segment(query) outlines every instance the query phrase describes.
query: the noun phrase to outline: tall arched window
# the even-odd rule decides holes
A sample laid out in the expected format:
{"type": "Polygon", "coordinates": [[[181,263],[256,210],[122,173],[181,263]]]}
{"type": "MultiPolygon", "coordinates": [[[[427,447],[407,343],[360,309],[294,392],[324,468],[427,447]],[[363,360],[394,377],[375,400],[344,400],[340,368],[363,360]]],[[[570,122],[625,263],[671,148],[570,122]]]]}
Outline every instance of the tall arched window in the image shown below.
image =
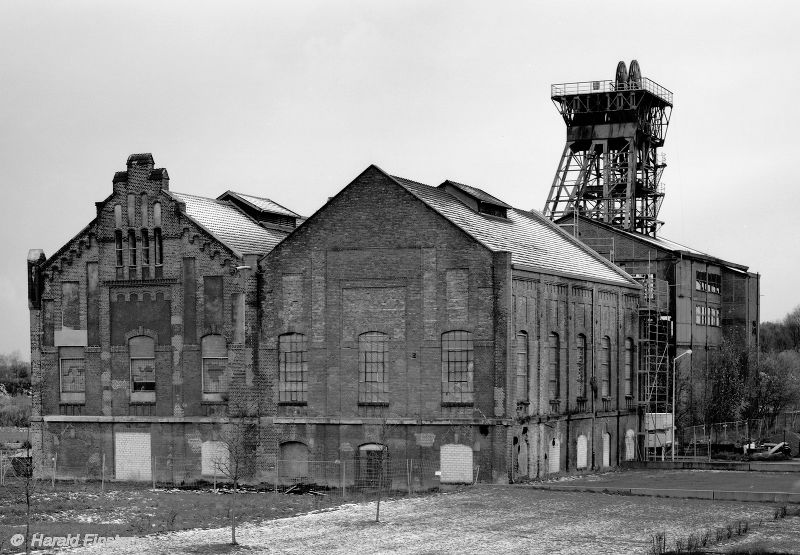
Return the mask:
{"type": "Polygon", "coordinates": [[[155,277],[157,278],[163,277],[163,245],[161,228],[155,228],[153,231],[154,255],[155,277]]]}
{"type": "Polygon", "coordinates": [[[549,336],[549,354],[548,359],[549,363],[548,382],[548,398],[552,401],[558,401],[560,398],[560,339],[558,333],[551,332],[549,336]]]}
{"type": "Polygon", "coordinates": [[[290,333],[279,336],[279,402],[286,404],[305,404],[307,400],[308,385],[307,380],[308,363],[307,358],[307,344],[305,335],[297,333],[290,333]]]}
{"type": "Polygon", "coordinates": [[[368,332],[360,335],[358,339],[359,355],[359,404],[383,405],[389,403],[389,394],[386,367],[388,348],[388,335],[380,332],[368,332]]]}
{"type": "Polygon", "coordinates": [[[600,366],[601,390],[601,397],[610,397],[611,369],[611,356],[610,339],[608,336],[604,336],[601,341],[600,366]]]}
{"type": "Polygon", "coordinates": [[[136,194],[131,193],[127,195],[127,214],[128,226],[131,227],[135,226],[136,210],[136,194]]]}
{"type": "Polygon", "coordinates": [[[634,376],[633,374],[634,370],[633,361],[633,343],[632,339],[628,338],[625,341],[624,366],[624,395],[629,398],[633,396],[633,380],[634,376]]]}
{"type": "Polygon", "coordinates": [[[149,213],[148,215],[149,205],[148,197],[147,193],[142,193],[140,201],[141,223],[140,222],[141,227],[149,227],[149,213]]]}
{"type": "Polygon", "coordinates": [[[515,388],[517,401],[527,402],[529,399],[529,370],[528,347],[528,334],[524,331],[520,331],[516,337],[516,381],[515,388]]]}
{"type": "Polygon", "coordinates": [[[442,399],[443,404],[473,404],[473,355],[474,351],[472,335],[469,331],[458,330],[443,333],[441,343],[442,377],[443,386],[442,399]]]}
{"type": "Polygon", "coordinates": [[[577,385],[576,392],[578,397],[587,398],[588,394],[587,388],[588,386],[587,365],[586,356],[586,338],[584,334],[579,334],[576,339],[575,357],[576,365],[576,379],[577,385]]]}
{"type": "Polygon", "coordinates": [[[137,239],[136,234],[134,230],[129,230],[128,235],[128,258],[130,270],[131,278],[134,278],[136,270],[137,264],[137,239]]]}
{"type": "Polygon", "coordinates": [[[118,229],[122,228],[122,206],[119,204],[115,204],[114,209],[115,227],[118,229]]]}
{"type": "Polygon", "coordinates": [[[156,386],[155,365],[155,341],[152,337],[140,335],[131,338],[128,343],[130,362],[131,386],[131,402],[154,402],[156,386]]]}
{"type": "Polygon", "coordinates": [[[202,390],[204,400],[217,401],[222,401],[224,396],[228,391],[228,376],[227,367],[228,357],[226,339],[221,335],[206,335],[201,339],[202,363],[202,390]]]}

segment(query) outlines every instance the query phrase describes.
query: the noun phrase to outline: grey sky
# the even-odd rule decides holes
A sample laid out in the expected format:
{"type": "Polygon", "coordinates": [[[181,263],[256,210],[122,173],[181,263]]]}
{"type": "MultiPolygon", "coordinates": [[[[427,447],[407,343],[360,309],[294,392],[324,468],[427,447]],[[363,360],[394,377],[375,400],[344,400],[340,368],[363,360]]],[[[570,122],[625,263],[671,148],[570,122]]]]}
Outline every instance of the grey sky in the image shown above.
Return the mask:
{"type": "Polygon", "coordinates": [[[549,98],[550,83],[613,78],[617,61],[638,59],[645,75],[675,92],[675,107],[664,151],[667,157],[664,236],[762,272],[762,320],[778,319],[800,302],[798,247],[800,225],[794,216],[800,195],[792,165],[798,153],[800,115],[793,106],[800,95],[798,8],[793,2],[442,2],[356,1],[338,2],[36,2],[3,0],[0,4],[0,182],[2,186],[0,260],[0,352],[19,350],[26,359],[29,351],[25,264],[28,248],[43,248],[49,256],[95,216],[94,203],[110,194],[113,172],[124,169],[128,153],[152,151],[157,165],[168,168],[173,190],[215,196],[228,189],[266,196],[308,216],[372,162],[392,173],[435,185],[447,178],[482,187],[512,205],[542,209],[563,145],[566,129],[549,98]]]}

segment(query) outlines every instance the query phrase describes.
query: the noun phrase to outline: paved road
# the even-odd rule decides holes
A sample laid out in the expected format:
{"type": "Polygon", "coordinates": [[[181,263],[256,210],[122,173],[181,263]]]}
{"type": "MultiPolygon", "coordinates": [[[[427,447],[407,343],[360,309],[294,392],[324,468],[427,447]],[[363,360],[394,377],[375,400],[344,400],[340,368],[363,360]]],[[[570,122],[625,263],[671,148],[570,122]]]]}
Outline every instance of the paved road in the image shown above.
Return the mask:
{"type": "Polygon", "coordinates": [[[573,478],[569,477],[549,483],[573,486],[628,488],[656,488],[766,492],[783,492],[800,493],[800,473],[788,473],[702,470],[632,470],[573,478]]]}

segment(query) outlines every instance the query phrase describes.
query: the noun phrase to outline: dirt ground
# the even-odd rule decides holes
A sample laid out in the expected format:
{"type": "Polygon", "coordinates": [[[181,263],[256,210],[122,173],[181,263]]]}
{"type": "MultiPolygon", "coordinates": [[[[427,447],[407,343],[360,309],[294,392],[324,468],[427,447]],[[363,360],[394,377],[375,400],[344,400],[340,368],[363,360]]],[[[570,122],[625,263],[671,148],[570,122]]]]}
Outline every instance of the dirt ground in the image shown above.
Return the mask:
{"type": "MultiPolygon", "coordinates": [[[[242,527],[239,532],[240,550],[260,552],[300,553],[318,552],[335,553],[453,553],[517,552],[534,553],[647,553],[655,533],[665,533],[668,547],[677,539],[738,520],[748,520],[753,530],[773,519],[774,506],[764,504],[622,496],[593,493],[547,491],[513,486],[479,486],[462,491],[384,502],[381,507],[381,523],[375,523],[375,503],[354,504],[242,527]]],[[[230,553],[228,528],[172,532],[136,538],[124,538],[103,548],[102,553],[230,553]]],[[[102,551],[96,548],[78,551],[97,553],[102,551]]]]}
{"type": "Polygon", "coordinates": [[[785,473],[709,470],[632,470],[620,472],[612,472],[581,477],[567,477],[551,482],[573,486],[601,486],[625,488],[658,488],[772,492],[800,492],[800,473],[785,473]]]}

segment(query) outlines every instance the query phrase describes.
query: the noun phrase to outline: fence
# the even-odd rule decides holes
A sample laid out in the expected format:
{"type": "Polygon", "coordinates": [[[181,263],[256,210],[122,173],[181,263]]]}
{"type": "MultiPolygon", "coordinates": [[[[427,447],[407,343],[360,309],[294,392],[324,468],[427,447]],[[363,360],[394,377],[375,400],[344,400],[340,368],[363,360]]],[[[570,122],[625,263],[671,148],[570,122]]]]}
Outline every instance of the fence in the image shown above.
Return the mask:
{"type": "MultiPolygon", "coordinates": [[[[437,489],[440,485],[440,461],[420,459],[395,459],[387,457],[369,457],[330,461],[298,460],[279,460],[263,461],[255,457],[243,463],[238,481],[247,489],[280,493],[308,493],[333,497],[355,498],[383,493],[389,495],[412,495],[437,489]]],[[[232,473],[225,462],[205,462],[173,457],[153,457],[136,471],[126,464],[124,474],[102,455],[88,457],[84,460],[60,460],[55,456],[36,472],[40,487],[55,487],[58,482],[81,482],[101,490],[112,488],[111,482],[117,483],[128,482],[125,487],[158,488],[229,488],[232,482],[232,473]]],[[[30,458],[0,456],[0,487],[22,484],[30,472],[30,458]]],[[[479,467],[473,470],[473,481],[478,479],[479,467]]]]}
{"type": "MultiPolygon", "coordinates": [[[[758,419],[741,420],[703,425],[691,426],[678,430],[678,455],[695,456],[708,456],[712,446],[739,446],[753,442],[761,442],[769,440],[789,441],[795,439],[800,428],[800,411],[788,411],[758,419]],[[792,437],[783,437],[788,435],[792,437]]],[[[795,445],[796,441],[791,444],[795,445]]]]}

